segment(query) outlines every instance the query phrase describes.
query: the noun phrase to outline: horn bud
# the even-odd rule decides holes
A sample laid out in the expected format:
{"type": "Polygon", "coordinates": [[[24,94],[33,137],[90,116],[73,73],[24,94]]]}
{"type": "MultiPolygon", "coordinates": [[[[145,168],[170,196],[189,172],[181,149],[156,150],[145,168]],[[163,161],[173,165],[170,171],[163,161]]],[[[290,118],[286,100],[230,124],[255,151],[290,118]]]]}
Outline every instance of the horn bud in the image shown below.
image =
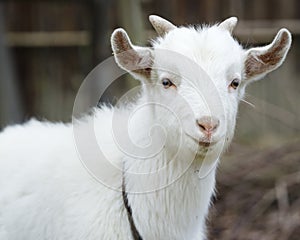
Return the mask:
{"type": "Polygon", "coordinates": [[[219,28],[221,28],[230,32],[231,35],[233,31],[236,26],[238,21],[237,17],[230,17],[219,24],[219,28]]]}
{"type": "Polygon", "coordinates": [[[149,18],[149,20],[153,27],[160,36],[162,36],[166,34],[172,30],[176,29],[176,26],[172,24],[172,23],[165,19],[161,17],[154,15],[150,15],[149,18]]]}

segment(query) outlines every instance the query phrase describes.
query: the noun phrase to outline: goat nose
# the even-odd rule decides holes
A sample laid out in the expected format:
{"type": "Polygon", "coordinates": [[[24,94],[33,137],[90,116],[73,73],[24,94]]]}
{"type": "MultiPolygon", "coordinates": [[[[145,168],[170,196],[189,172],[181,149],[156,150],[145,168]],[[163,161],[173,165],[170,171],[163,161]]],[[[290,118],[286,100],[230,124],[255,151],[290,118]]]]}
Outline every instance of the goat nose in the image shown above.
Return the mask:
{"type": "Polygon", "coordinates": [[[201,131],[206,134],[209,135],[217,129],[219,125],[219,120],[217,118],[209,116],[203,116],[196,121],[201,131]]]}

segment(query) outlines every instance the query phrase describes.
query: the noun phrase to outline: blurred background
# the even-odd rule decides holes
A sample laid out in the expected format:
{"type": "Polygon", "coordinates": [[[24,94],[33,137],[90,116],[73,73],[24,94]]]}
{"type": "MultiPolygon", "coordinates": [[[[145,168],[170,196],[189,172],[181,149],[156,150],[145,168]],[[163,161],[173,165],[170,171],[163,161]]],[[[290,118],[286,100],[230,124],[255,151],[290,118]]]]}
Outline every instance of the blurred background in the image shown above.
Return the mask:
{"type": "MultiPolygon", "coordinates": [[[[9,124],[24,122],[32,117],[57,121],[70,121],[75,96],[82,82],[89,72],[102,61],[112,55],[110,44],[110,35],[115,28],[122,27],[126,29],[134,43],[138,45],[149,45],[149,40],[156,36],[148,20],[148,15],[157,14],[170,20],[177,25],[219,22],[230,16],[237,16],[240,20],[234,32],[237,39],[246,47],[266,44],[271,42],[277,31],[284,26],[293,33],[293,45],[283,66],[260,81],[253,84],[248,88],[247,101],[255,106],[241,102],[236,136],[232,145],[222,162],[218,177],[218,193],[215,200],[216,204],[209,219],[210,239],[300,239],[300,115],[299,99],[300,87],[300,0],[294,0],[84,0],[1,0],[0,5],[0,129],[9,124]]],[[[101,101],[114,103],[125,90],[138,83],[127,78],[106,90],[101,101]]],[[[98,84],[101,88],[101,78],[98,84]]]]}

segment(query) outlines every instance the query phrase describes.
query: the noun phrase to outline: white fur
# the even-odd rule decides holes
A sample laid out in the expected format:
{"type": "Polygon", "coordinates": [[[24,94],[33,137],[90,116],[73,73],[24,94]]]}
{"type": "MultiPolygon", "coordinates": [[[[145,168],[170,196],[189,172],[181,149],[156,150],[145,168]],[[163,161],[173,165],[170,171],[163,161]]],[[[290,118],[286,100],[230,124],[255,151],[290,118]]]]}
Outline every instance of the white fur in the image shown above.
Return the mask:
{"type": "MultiPolygon", "coordinates": [[[[205,221],[214,191],[216,166],[218,159],[218,153],[227,147],[233,136],[239,100],[243,97],[245,82],[236,90],[230,89],[229,84],[236,77],[244,81],[244,63],[247,57],[246,52],[230,35],[234,24],[228,22],[221,27],[215,26],[196,29],[190,28],[175,28],[156,40],[150,53],[154,60],[150,79],[144,79],[141,97],[136,104],[119,108],[107,108],[95,109],[93,114],[80,120],[73,126],[69,124],[42,122],[32,120],[23,125],[8,127],[0,134],[0,240],[46,239],[91,239],[132,239],[126,211],[123,202],[122,193],[102,184],[92,177],[82,163],[80,152],[74,141],[74,129],[79,129],[84,147],[89,151],[89,138],[85,134],[86,127],[94,125],[97,142],[103,154],[101,161],[107,159],[120,169],[124,169],[126,188],[136,227],[144,240],[161,239],[180,239],[197,240],[206,239],[205,221]],[[206,115],[218,117],[220,125],[210,140],[217,143],[207,149],[198,145],[197,140],[202,141],[204,137],[196,123],[196,119],[206,115]],[[200,69],[198,74],[190,74],[189,61],[196,63],[207,73],[207,77],[213,81],[211,89],[200,69]],[[174,61],[166,55],[162,54],[161,50],[168,50],[184,56],[180,61],[174,61]],[[164,89],[161,84],[162,78],[169,78],[176,84],[177,89],[164,89]],[[142,155],[151,153],[160,149],[157,154],[142,160],[142,155]],[[126,141],[127,130],[134,147],[128,145],[126,141]],[[206,97],[219,96],[210,100],[201,98],[202,92],[206,97]],[[151,147],[147,150],[138,152],[142,148],[147,149],[147,145],[151,147]],[[152,176],[151,172],[160,172],[152,176]],[[221,102],[213,101],[221,98],[221,102]],[[147,104],[151,102],[160,104],[147,104]],[[139,174],[128,174],[134,172],[139,174]],[[188,76],[188,80],[183,77],[188,76]]],[[[122,182],[122,173],[108,171],[105,182],[120,189],[122,182]]],[[[163,26],[159,26],[160,33],[164,33],[163,26]]],[[[116,56],[117,62],[123,67],[120,59],[116,56]]],[[[94,149],[90,149],[93,157],[94,149]]],[[[102,172],[106,169],[103,164],[102,172]]]]}

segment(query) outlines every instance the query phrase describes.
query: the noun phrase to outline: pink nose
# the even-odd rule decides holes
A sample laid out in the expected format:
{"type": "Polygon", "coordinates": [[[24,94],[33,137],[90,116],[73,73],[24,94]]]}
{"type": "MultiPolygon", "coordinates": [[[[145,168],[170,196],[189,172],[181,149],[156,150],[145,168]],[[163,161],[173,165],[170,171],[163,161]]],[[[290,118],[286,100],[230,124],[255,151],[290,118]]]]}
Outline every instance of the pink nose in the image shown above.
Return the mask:
{"type": "Polygon", "coordinates": [[[217,118],[209,116],[204,116],[196,120],[197,123],[200,129],[205,135],[209,136],[214,132],[215,132],[219,125],[219,120],[217,118]]]}

